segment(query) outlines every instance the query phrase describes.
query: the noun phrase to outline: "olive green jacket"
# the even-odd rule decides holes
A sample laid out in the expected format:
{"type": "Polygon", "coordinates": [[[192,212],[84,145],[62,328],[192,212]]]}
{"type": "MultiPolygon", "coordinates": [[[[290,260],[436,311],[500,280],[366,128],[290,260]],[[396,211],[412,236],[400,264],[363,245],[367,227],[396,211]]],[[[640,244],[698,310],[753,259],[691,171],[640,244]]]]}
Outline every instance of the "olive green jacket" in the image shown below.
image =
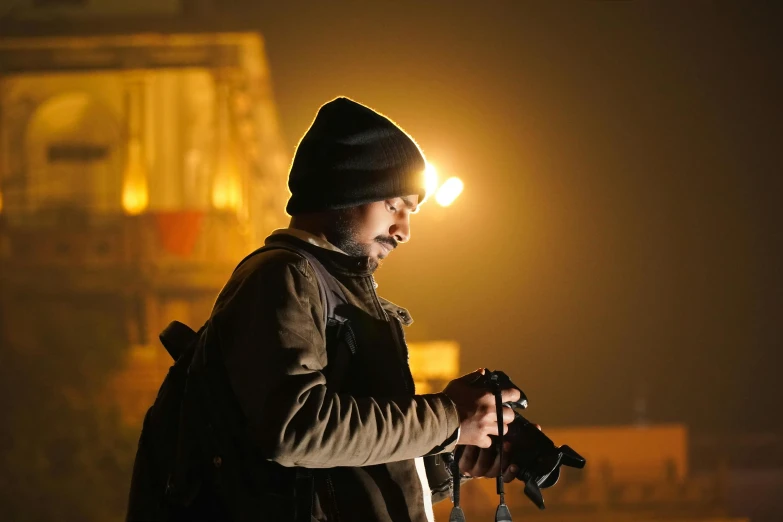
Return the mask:
{"type": "Polygon", "coordinates": [[[348,256],[330,245],[315,245],[302,232],[290,231],[271,235],[265,244],[292,242],[314,254],[341,285],[349,303],[337,311],[347,318],[358,348],[355,352],[323,322],[324,312],[314,271],[306,259],[293,252],[277,249],[256,254],[236,270],[218,297],[211,320],[219,341],[220,353],[233,391],[245,417],[251,439],[265,459],[287,467],[314,468],[315,484],[314,521],[341,521],[426,522],[431,519],[431,499],[444,499],[447,488],[445,470],[439,457],[428,457],[424,467],[419,457],[452,451],[457,440],[459,420],[454,403],[443,393],[415,395],[402,328],[413,322],[407,311],[377,296],[368,258],[348,256]]]}

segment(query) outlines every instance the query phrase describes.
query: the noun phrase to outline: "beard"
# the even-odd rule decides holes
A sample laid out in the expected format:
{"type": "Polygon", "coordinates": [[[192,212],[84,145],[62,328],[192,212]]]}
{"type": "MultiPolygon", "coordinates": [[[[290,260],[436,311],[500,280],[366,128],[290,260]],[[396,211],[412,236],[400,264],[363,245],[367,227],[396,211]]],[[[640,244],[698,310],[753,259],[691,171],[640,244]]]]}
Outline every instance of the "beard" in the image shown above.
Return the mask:
{"type": "Polygon", "coordinates": [[[335,219],[327,234],[329,241],[345,253],[352,256],[359,257],[364,257],[369,256],[369,245],[364,244],[359,242],[355,239],[357,234],[352,209],[348,208],[335,211],[335,219]]]}
{"type": "MultiPolygon", "coordinates": [[[[356,257],[369,257],[369,268],[373,273],[380,267],[383,260],[370,256],[371,244],[362,243],[356,240],[357,235],[355,213],[355,208],[348,208],[335,211],[335,218],[330,227],[327,236],[330,242],[348,255],[356,257]]],[[[377,236],[373,241],[384,243],[396,247],[398,242],[394,238],[383,236],[377,236]]]]}

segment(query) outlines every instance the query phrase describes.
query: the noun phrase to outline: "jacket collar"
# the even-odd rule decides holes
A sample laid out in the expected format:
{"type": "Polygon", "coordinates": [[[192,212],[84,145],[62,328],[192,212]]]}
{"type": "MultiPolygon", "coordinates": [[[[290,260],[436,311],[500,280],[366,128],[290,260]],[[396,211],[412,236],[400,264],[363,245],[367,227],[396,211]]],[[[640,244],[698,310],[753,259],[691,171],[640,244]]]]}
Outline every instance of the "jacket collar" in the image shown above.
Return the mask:
{"type": "MultiPolygon", "coordinates": [[[[360,276],[365,277],[372,276],[369,266],[370,258],[365,256],[350,256],[334,245],[324,239],[302,230],[291,228],[275,230],[265,241],[265,245],[270,245],[276,242],[287,242],[296,244],[301,247],[306,249],[319,259],[325,265],[328,270],[352,276],[360,276]]],[[[378,296],[379,302],[384,309],[399,320],[406,326],[410,326],[413,320],[408,310],[378,296]]],[[[373,277],[373,287],[377,285],[373,277]]]]}
{"type": "Polygon", "coordinates": [[[366,277],[372,275],[370,268],[370,258],[366,256],[352,256],[347,254],[327,241],[306,231],[290,228],[275,230],[265,241],[265,245],[270,245],[278,241],[294,243],[306,249],[314,255],[330,270],[349,275],[366,277]]]}
{"type": "Polygon", "coordinates": [[[289,227],[287,228],[277,229],[270,234],[270,237],[273,236],[282,234],[295,237],[301,240],[321,248],[341,253],[347,255],[345,252],[330,242],[305,230],[289,227]]]}
{"type": "Polygon", "coordinates": [[[408,310],[395,304],[388,300],[378,296],[379,301],[383,309],[392,316],[397,318],[404,326],[409,326],[414,322],[408,310]]]}

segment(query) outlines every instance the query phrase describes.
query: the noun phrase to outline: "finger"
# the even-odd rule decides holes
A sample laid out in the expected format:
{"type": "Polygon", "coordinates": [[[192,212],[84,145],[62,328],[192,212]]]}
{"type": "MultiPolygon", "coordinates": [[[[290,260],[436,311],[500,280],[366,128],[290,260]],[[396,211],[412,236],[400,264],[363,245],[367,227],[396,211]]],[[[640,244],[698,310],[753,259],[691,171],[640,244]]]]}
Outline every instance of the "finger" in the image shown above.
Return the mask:
{"type": "Polygon", "coordinates": [[[516,415],[514,410],[511,408],[507,407],[503,407],[503,422],[506,424],[510,424],[514,419],[516,415]]]}
{"type": "Polygon", "coordinates": [[[485,411],[495,413],[496,411],[496,405],[495,398],[491,391],[487,390],[481,390],[479,393],[479,398],[478,400],[485,411]]]}
{"type": "Polygon", "coordinates": [[[499,472],[499,460],[498,453],[491,448],[481,450],[476,464],[473,469],[473,476],[480,477],[489,477],[496,476],[499,472]],[[494,475],[492,472],[494,467],[494,475]]]}
{"type": "MultiPolygon", "coordinates": [[[[485,433],[486,435],[493,436],[497,436],[499,433],[497,424],[493,422],[486,428],[485,433]]],[[[507,425],[504,425],[504,435],[507,431],[507,425]]]]}
{"type": "Polygon", "coordinates": [[[518,467],[514,464],[508,466],[506,470],[503,474],[503,481],[506,483],[511,482],[515,478],[518,471],[518,467]]]}
{"type": "Polygon", "coordinates": [[[509,464],[511,457],[511,443],[508,441],[504,441],[502,449],[503,454],[503,458],[502,462],[496,451],[492,452],[494,458],[492,464],[489,469],[481,470],[484,477],[494,478],[501,474],[501,465],[506,466],[509,464]]]}
{"type": "MultiPolygon", "coordinates": [[[[497,477],[500,473],[500,468],[501,464],[500,459],[496,451],[492,451],[490,455],[491,455],[491,461],[489,457],[488,457],[483,468],[477,471],[481,471],[481,477],[492,478],[497,477]]],[[[482,450],[488,452],[491,450],[482,450]]]]}
{"type": "Polygon", "coordinates": [[[460,459],[459,465],[461,472],[470,474],[472,469],[475,465],[479,455],[479,448],[476,446],[470,445],[466,446],[460,459]]]}
{"type": "Polygon", "coordinates": [[[488,436],[486,436],[481,439],[477,445],[480,448],[487,448],[491,447],[493,443],[492,439],[488,436]]]}
{"type": "Polygon", "coordinates": [[[542,431],[542,427],[540,425],[536,424],[535,423],[535,427],[540,431],[542,431]]]}
{"type": "MultiPolygon", "coordinates": [[[[497,423],[493,423],[485,428],[485,435],[490,436],[498,436],[499,434],[497,423]]],[[[508,434],[508,425],[504,423],[503,428],[503,435],[508,434]]]]}
{"type": "Polygon", "coordinates": [[[514,388],[509,388],[501,391],[502,402],[514,402],[518,401],[521,397],[521,393],[518,389],[514,388]]]}
{"type": "Polygon", "coordinates": [[[512,481],[514,476],[518,470],[518,467],[512,463],[512,443],[509,441],[504,441],[503,447],[502,474],[504,482],[508,482],[511,480],[505,480],[510,476],[512,481]],[[513,471],[508,469],[513,466],[513,471]]]}

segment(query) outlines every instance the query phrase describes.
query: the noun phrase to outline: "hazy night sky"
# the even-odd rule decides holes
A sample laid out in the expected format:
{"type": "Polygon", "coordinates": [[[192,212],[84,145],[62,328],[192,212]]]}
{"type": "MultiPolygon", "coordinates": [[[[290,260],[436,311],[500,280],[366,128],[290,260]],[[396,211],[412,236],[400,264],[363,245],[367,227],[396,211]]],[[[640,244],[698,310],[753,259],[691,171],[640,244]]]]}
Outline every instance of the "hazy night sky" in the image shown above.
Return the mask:
{"type": "Polygon", "coordinates": [[[284,134],[291,151],[321,103],[345,94],[388,114],[414,136],[442,175],[458,175],[466,182],[465,194],[448,210],[429,205],[413,220],[413,241],[397,250],[378,273],[381,294],[410,309],[417,323],[408,331],[409,340],[451,338],[461,342],[463,372],[482,366],[506,369],[531,397],[530,417],[546,425],[625,423],[633,421],[633,396],[646,390],[651,422],[685,421],[698,431],[783,429],[780,412],[783,335],[783,209],[782,8],[778,2],[441,2],[306,2],[269,2],[252,13],[264,34],[284,134]]]}

